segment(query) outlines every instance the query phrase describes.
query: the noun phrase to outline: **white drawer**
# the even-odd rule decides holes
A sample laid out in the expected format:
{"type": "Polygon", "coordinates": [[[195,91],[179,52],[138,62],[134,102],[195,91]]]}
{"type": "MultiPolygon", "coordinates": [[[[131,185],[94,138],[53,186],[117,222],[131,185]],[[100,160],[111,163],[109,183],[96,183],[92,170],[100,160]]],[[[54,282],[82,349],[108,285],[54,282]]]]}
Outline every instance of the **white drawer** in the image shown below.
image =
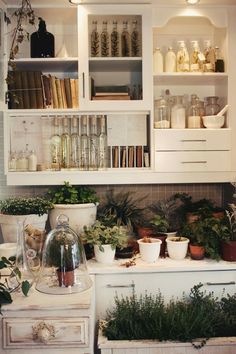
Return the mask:
{"type": "Polygon", "coordinates": [[[230,171],[231,167],[231,155],[230,151],[172,151],[173,152],[167,151],[160,151],[155,153],[155,172],[200,172],[223,171],[230,171]]]}
{"type": "Polygon", "coordinates": [[[87,347],[89,343],[88,334],[88,318],[78,318],[74,319],[70,318],[34,318],[30,319],[20,318],[3,318],[3,348],[5,349],[46,348],[87,347]]]}
{"type": "Polygon", "coordinates": [[[182,150],[230,150],[231,141],[231,130],[229,129],[186,129],[181,130],[167,129],[157,129],[154,131],[155,151],[182,150]]]}

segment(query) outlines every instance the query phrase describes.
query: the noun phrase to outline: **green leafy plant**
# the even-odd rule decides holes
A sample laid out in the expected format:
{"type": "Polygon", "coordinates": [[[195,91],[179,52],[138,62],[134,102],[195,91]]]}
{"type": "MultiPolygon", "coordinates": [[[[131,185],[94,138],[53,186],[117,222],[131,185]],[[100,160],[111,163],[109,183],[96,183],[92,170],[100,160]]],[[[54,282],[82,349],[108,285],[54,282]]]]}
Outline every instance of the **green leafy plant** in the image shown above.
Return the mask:
{"type": "Polygon", "coordinates": [[[2,214],[13,215],[26,215],[33,214],[42,215],[46,213],[51,209],[53,208],[53,206],[51,202],[46,199],[39,197],[33,197],[29,198],[21,197],[11,197],[4,200],[0,201],[0,211],[2,214]]]}
{"type": "MultiPolygon", "coordinates": [[[[215,294],[201,291],[202,284],[198,284],[191,289],[189,296],[184,295],[179,299],[173,299],[165,304],[164,299],[160,292],[156,295],[150,295],[146,294],[138,297],[135,293],[129,297],[115,298],[115,304],[114,308],[108,311],[102,330],[104,335],[110,340],[135,340],[156,339],[160,341],[168,340],[185,342],[190,341],[198,349],[205,344],[210,337],[216,337],[222,335],[224,324],[228,328],[230,323],[235,327],[235,308],[231,308],[235,305],[236,295],[228,296],[220,300],[213,295],[215,294]],[[193,342],[198,338],[202,338],[199,345],[193,342]],[[233,310],[229,320],[226,315],[233,310]]],[[[227,336],[232,336],[232,329],[223,333],[227,336]]]]}
{"type": "Polygon", "coordinates": [[[9,274],[7,278],[4,282],[0,281],[0,314],[1,312],[1,306],[4,304],[9,304],[13,301],[11,296],[11,292],[17,288],[21,288],[22,293],[26,296],[27,296],[30,286],[29,282],[27,280],[21,281],[21,273],[18,267],[16,267],[15,262],[16,258],[14,257],[10,257],[7,259],[6,257],[2,257],[0,260],[0,280],[2,276],[1,274],[1,270],[5,269],[8,273],[9,274]],[[14,277],[14,289],[11,285],[11,281],[14,277]]]}
{"type": "Polygon", "coordinates": [[[81,239],[85,242],[89,244],[96,245],[98,245],[100,250],[103,251],[103,245],[106,244],[110,244],[114,250],[117,247],[121,248],[121,249],[127,246],[128,239],[127,232],[126,228],[116,225],[109,227],[104,224],[100,221],[96,220],[96,222],[90,227],[84,226],[84,230],[80,235],[81,239]]]}
{"type": "Polygon", "coordinates": [[[57,186],[48,190],[47,195],[47,196],[53,204],[72,204],[97,203],[100,199],[96,196],[96,192],[92,189],[88,187],[84,186],[80,186],[78,185],[74,186],[70,185],[70,183],[65,181],[63,185],[57,186]]]}

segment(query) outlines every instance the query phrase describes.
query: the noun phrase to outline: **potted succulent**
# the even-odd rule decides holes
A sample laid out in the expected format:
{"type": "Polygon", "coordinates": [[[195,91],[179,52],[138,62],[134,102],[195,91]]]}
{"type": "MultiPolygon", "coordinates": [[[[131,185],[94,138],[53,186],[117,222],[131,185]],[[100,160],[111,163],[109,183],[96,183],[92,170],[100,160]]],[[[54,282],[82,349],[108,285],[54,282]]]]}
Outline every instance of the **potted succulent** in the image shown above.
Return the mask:
{"type": "Polygon", "coordinates": [[[0,221],[3,238],[5,242],[16,242],[17,228],[18,224],[21,223],[26,225],[29,224],[36,228],[43,230],[45,229],[45,225],[48,217],[48,213],[53,207],[52,203],[45,198],[37,197],[10,197],[0,202],[0,221]]]}
{"type": "Polygon", "coordinates": [[[94,251],[96,260],[101,263],[112,263],[114,259],[116,247],[118,247],[121,249],[127,246],[128,239],[127,230],[120,226],[114,225],[110,227],[105,225],[105,224],[98,220],[90,227],[84,226],[84,231],[80,235],[81,239],[85,242],[94,246],[94,251]]]}
{"type": "Polygon", "coordinates": [[[116,225],[123,228],[125,233],[128,234],[128,246],[121,249],[119,246],[116,249],[116,256],[120,258],[128,258],[133,256],[134,251],[138,249],[136,239],[134,234],[134,230],[140,222],[142,215],[143,209],[137,206],[141,199],[133,199],[132,193],[128,192],[121,192],[115,194],[112,189],[106,195],[105,201],[98,211],[98,218],[107,226],[111,227],[116,225]]]}
{"type": "Polygon", "coordinates": [[[81,186],[77,185],[73,186],[65,181],[63,185],[56,186],[48,190],[47,196],[53,205],[53,209],[50,211],[49,217],[51,228],[54,229],[57,223],[57,217],[62,214],[67,215],[69,218],[70,227],[79,233],[83,230],[83,226],[89,226],[93,224],[96,219],[98,200],[99,200],[94,190],[86,186],[81,186]]]}

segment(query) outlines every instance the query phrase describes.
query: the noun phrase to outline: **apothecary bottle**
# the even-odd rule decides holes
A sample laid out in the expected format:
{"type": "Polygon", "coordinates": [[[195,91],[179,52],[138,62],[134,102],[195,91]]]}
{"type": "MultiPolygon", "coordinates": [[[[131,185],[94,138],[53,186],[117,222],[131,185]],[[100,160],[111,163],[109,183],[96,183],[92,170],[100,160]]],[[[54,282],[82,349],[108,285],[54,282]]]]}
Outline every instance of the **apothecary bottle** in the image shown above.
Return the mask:
{"type": "Polygon", "coordinates": [[[163,57],[161,50],[158,46],[157,48],[155,48],[153,55],[153,71],[154,75],[161,73],[163,73],[164,68],[164,64],[163,57]]]}
{"type": "Polygon", "coordinates": [[[200,64],[199,57],[200,51],[198,43],[198,41],[193,41],[191,42],[192,46],[192,51],[190,57],[190,71],[193,72],[199,72],[200,70],[200,64]]]}
{"type": "Polygon", "coordinates": [[[97,125],[97,117],[95,116],[91,116],[90,119],[90,126],[89,145],[89,170],[97,170],[98,168],[98,144],[97,125]]]}
{"type": "Polygon", "coordinates": [[[9,157],[8,167],[9,171],[13,171],[12,172],[17,170],[17,155],[15,150],[14,152],[10,152],[9,157]]]}
{"type": "Polygon", "coordinates": [[[176,55],[173,50],[172,47],[169,47],[165,57],[165,72],[176,72],[176,55]]]}
{"type": "Polygon", "coordinates": [[[89,138],[87,132],[87,117],[86,115],[82,115],[81,118],[81,125],[80,144],[80,169],[83,170],[88,170],[89,166],[89,138]]]}
{"type": "Polygon", "coordinates": [[[99,55],[100,45],[99,34],[97,30],[97,21],[93,21],[92,24],[93,24],[93,28],[91,34],[91,56],[94,57],[98,57],[99,55]]]}
{"type": "Polygon", "coordinates": [[[101,56],[104,57],[108,57],[109,55],[109,35],[107,29],[107,21],[103,21],[103,26],[101,36],[101,56]]]}
{"type": "Polygon", "coordinates": [[[117,21],[113,21],[113,28],[111,34],[111,56],[114,57],[118,57],[119,55],[119,36],[117,28],[117,21]]]}
{"type": "Polygon", "coordinates": [[[189,54],[185,44],[185,41],[180,41],[178,42],[179,48],[177,54],[177,72],[188,72],[189,70],[189,54]]]}
{"type": "Polygon", "coordinates": [[[130,34],[128,30],[128,21],[123,21],[123,29],[121,35],[121,56],[124,57],[129,57],[130,55],[130,34]]]}
{"type": "Polygon", "coordinates": [[[222,55],[218,46],[216,46],[215,49],[216,58],[215,67],[215,72],[224,72],[225,70],[224,61],[222,55]]]}
{"type": "Polygon", "coordinates": [[[137,26],[137,20],[134,20],[132,24],[133,26],[131,34],[131,56],[134,57],[138,57],[140,54],[140,39],[139,32],[137,26]]]}
{"type": "Polygon", "coordinates": [[[108,162],[108,147],[107,142],[106,125],[106,121],[104,116],[101,116],[100,119],[100,133],[98,139],[98,157],[99,161],[98,166],[99,170],[104,170],[107,168],[108,162]]]}
{"type": "Polygon", "coordinates": [[[204,43],[204,56],[205,54],[204,71],[207,72],[214,72],[215,70],[215,63],[216,59],[215,50],[211,45],[211,41],[209,40],[205,40],[204,43]]]}
{"type": "Polygon", "coordinates": [[[182,129],[186,128],[186,111],[185,107],[183,103],[183,96],[175,96],[174,101],[174,105],[172,106],[171,113],[171,128],[178,129],[182,129]]]}
{"type": "Polygon", "coordinates": [[[199,99],[195,94],[191,95],[191,104],[188,111],[187,126],[187,127],[192,129],[199,128],[201,127],[201,123],[199,106],[198,103],[199,99]]]}
{"type": "Polygon", "coordinates": [[[216,115],[220,110],[220,104],[219,106],[218,101],[219,97],[215,96],[208,96],[210,97],[206,97],[206,101],[205,112],[206,115],[216,115]]]}
{"type": "Polygon", "coordinates": [[[78,124],[78,119],[75,115],[71,120],[71,153],[70,168],[75,169],[79,168],[79,143],[78,124]]]}
{"type": "Polygon", "coordinates": [[[162,128],[160,129],[170,128],[170,108],[167,104],[166,100],[162,98],[158,100],[155,100],[154,105],[154,128],[162,128]]]}
{"type": "Polygon", "coordinates": [[[39,26],[38,31],[35,32],[31,34],[30,40],[31,50],[31,58],[49,57],[53,57],[55,56],[54,51],[54,36],[53,34],[48,32],[46,28],[46,24],[44,20],[41,18],[39,18],[39,26]]]}
{"type": "Polygon", "coordinates": [[[50,163],[51,166],[50,166],[52,170],[60,170],[61,160],[61,145],[60,126],[60,118],[56,117],[55,117],[52,122],[53,126],[53,131],[50,142],[50,156],[51,154],[50,163]]]}
{"type": "Polygon", "coordinates": [[[69,132],[69,122],[67,117],[62,118],[63,132],[61,136],[61,167],[64,168],[69,168],[70,166],[71,145],[71,138],[69,132]]]}
{"type": "Polygon", "coordinates": [[[29,154],[28,161],[28,170],[32,172],[37,170],[37,156],[34,150],[31,150],[29,154]]]}

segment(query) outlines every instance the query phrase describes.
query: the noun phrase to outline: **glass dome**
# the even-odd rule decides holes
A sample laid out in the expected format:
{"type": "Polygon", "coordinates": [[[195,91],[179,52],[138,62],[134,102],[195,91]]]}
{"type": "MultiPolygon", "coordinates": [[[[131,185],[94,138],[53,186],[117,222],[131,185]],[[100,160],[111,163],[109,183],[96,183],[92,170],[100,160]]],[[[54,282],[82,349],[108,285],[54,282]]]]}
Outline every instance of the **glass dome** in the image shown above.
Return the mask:
{"type": "Polygon", "coordinates": [[[79,237],[69,226],[69,221],[68,217],[64,215],[60,215],[57,219],[57,224],[56,228],[50,231],[46,239],[43,250],[42,262],[42,266],[36,286],[36,289],[41,292],[51,294],[67,294],[81,292],[86,290],[91,287],[92,281],[87,271],[86,258],[83,245],[79,237]]]}

